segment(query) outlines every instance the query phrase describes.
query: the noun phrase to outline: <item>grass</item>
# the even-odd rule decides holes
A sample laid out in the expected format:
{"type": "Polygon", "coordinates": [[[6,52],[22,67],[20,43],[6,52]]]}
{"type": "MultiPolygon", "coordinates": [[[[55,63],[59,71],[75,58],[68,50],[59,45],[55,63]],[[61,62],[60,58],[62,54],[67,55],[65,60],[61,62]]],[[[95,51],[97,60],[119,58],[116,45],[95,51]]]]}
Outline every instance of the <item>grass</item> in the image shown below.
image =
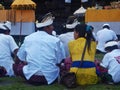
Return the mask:
{"type": "Polygon", "coordinates": [[[96,59],[101,61],[104,55],[102,54],[96,54],[95,57],[96,59]]]}
{"type": "MultiPolygon", "coordinates": [[[[19,77],[2,77],[4,78],[0,78],[0,90],[120,90],[120,84],[116,85],[109,85],[101,83],[99,83],[95,85],[78,86],[78,87],[70,89],[67,88],[62,85],[57,83],[57,82],[51,85],[34,86],[26,83],[25,80],[19,77]]],[[[96,55],[96,57],[99,61],[100,60],[104,57],[103,56],[102,54],[98,54],[100,55],[96,55]]]]}
{"type": "Polygon", "coordinates": [[[79,86],[76,88],[69,89],[60,84],[57,83],[50,85],[34,86],[29,84],[27,84],[22,78],[18,77],[3,77],[5,78],[0,78],[0,90],[120,90],[120,85],[108,85],[100,83],[95,85],[80,86],[79,86]]]}

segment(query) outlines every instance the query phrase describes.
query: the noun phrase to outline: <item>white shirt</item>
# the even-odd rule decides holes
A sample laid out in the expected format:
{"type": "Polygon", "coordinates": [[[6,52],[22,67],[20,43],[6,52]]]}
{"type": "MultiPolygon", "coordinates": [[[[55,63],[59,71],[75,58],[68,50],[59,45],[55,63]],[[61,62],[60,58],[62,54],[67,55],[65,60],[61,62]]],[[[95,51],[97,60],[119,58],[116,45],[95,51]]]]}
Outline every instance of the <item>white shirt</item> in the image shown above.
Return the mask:
{"type": "Polygon", "coordinates": [[[104,47],[105,43],[110,40],[117,40],[118,39],[115,32],[106,28],[105,29],[99,30],[97,33],[97,38],[98,44],[97,45],[97,49],[101,51],[101,52],[105,52],[104,47]]]}
{"type": "Polygon", "coordinates": [[[92,32],[93,36],[95,40],[96,41],[97,41],[97,37],[95,33],[96,32],[92,32]]]}
{"type": "Polygon", "coordinates": [[[120,49],[117,49],[113,50],[113,51],[106,54],[105,55],[100,65],[106,68],[108,68],[108,72],[111,76],[112,74],[112,78],[115,83],[120,82],[120,49]]]}
{"type": "Polygon", "coordinates": [[[81,0],[82,3],[87,2],[89,1],[87,0],[81,0]]]}
{"type": "Polygon", "coordinates": [[[15,51],[14,50],[18,48],[18,47],[15,41],[12,36],[3,34],[0,34],[0,66],[6,67],[4,68],[7,70],[7,74],[5,75],[13,76],[14,74],[12,66],[14,62],[12,56],[11,58],[11,53],[15,51]]]}
{"type": "Polygon", "coordinates": [[[64,44],[66,56],[67,58],[69,56],[68,43],[72,40],[74,40],[74,32],[68,32],[63,34],[62,34],[57,37],[62,41],[63,45],[64,44]]]}
{"type": "Polygon", "coordinates": [[[71,0],[65,0],[65,3],[71,3],[71,0]]]}
{"type": "Polygon", "coordinates": [[[59,69],[56,65],[58,62],[59,64],[64,57],[65,59],[65,54],[63,45],[62,44],[59,39],[43,31],[38,31],[26,37],[25,38],[24,42],[20,48],[17,54],[18,57],[23,61],[25,61],[26,60],[28,64],[27,65],[23,67],[23,71],[26,78],[26,79],[30,79],[31,76],[39,72],[40,73],[44,75],[48,83],[49,84],[50,84],[58,77],[59,73],[59,69]]]}

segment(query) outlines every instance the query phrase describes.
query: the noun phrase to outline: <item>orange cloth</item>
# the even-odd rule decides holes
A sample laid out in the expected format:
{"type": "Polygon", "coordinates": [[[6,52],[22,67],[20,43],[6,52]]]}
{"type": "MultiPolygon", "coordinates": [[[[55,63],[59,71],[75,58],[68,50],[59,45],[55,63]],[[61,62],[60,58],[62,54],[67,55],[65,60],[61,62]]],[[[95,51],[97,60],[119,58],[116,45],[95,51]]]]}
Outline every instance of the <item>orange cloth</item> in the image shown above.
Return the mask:
{"type": "Polygon", "coordinates": [[[14,22],[22,22],[20,21],[25,22],[35,22],[35,14],[34,10],[0,10],[0,22],[3,22],[8,20],[14,22]]]}
{"type": "Polygon", "coordinates": [[[0,22],[2,22],[7,21],[8,14],[7,13],[8,10],[0,10],[0,22]]]}
{"type": "Polygon", "coordinates": [[[87,10],[85,16],[85,22],[120,22],[120,9],[113,9],[109,10],[87,10]]]}

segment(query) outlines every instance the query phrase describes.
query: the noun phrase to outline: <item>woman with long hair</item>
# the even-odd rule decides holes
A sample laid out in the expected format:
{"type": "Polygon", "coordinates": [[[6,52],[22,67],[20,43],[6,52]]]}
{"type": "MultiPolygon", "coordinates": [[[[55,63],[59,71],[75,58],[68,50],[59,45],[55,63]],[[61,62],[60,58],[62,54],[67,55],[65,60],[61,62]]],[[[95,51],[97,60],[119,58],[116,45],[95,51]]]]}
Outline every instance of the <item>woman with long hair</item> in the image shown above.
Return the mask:
{"type": "Polygon", "coordinates": [[[70,70],[70,72],[75,72],[76,74],[77,79],[77,83],[80,85],[92,84],[96,84],[98,80],[97,73],[96,75],[96,70],[94,62],[95,55],[96,49],[96,43],[94,37],[92,33],[92,31],[91,27],[85,24],[79,24],[75,27],[74,32],[74,38],[76,39],[70,42],[69,43],[68,45],[70,53],[70,56],[72,60],[72,64],[70,70]],[[83,60],[81,60],[82,54],[84,50],[85,45],[87,45],[85,51],[85,52],[83,60]]]}

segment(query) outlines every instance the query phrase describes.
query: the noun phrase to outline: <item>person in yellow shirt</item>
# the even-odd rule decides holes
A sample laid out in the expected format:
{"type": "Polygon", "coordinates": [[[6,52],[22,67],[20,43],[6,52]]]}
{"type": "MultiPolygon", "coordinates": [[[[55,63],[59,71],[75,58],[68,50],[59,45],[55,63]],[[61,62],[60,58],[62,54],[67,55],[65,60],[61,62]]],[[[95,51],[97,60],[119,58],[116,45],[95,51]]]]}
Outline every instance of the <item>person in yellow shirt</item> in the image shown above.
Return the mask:
{"type": "Polygon", "coordinates": [[[94,62],[95,55],[96,49],[96,43],[92,33],[92,31],[90,27],[91,26],[89,26],[85,24],[79,24],[75,27],[74,32],[74,36],[75,40],[69,42],[68,44],[71,60],[72,58],[72,64],[70,70],[70,72],[75,72],[76,74],[77,79],[77,83],[80,85],[92,84],[96,84],[98,80],[97,73],[96,75],[96,70],[94,62]],[[83,61],[81,61],[81,59],[84,48],[86,41],[87,43],[86,51],[85,52],[83,61]],[[82,63],[82,64],[79,63],[83,62],[82,63]]]}

